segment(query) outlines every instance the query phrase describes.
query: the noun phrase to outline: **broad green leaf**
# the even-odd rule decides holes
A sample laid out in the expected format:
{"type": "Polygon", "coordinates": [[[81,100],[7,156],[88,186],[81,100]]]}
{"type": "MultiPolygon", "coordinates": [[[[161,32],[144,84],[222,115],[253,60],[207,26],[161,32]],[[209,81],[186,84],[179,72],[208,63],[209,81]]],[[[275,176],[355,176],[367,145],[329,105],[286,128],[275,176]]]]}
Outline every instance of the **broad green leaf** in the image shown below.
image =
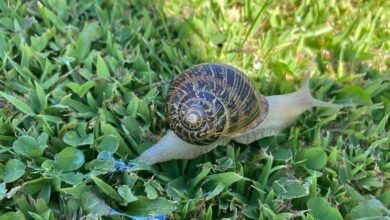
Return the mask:
{"type": "Polygon", "coordinates": [[[84,177],[85,176],[81,173],[77,172],[69,172],[67,173],[62,173],[60,176],[61,181],[62,181],[68,184],[72,185],[76,185],[82,182],[84,177]]]}
{"type": "Polygon", "coordinates": [[[85,94],[92,88],[96,85],[96,82],[94,81],[89,81],[81,85],[77,84],[73,82],[68,83],[67,86],[69,88],[80,97],[84,97],[85,94]]]}
{"type": "Polygon", "coordinates": [[[110,76],[110,73],[103,58],[102,58],[99,53],[97,56],[97,65],[96,63],[97,75],[98,77],[107,78],[111,77],[110,76]]]}
{"type": "Polygon", "coordinates": [[[73,197],[77,199],[81,199],[84,192],[87,192],[93,189],[93,187],[89,185],[86,185],[83,183],[79,184],[78,185],[66,188],[62,188],[60,189],[62,193],[71,195],[73,197]]]}
{"type": "Polygon", "coordinates": [[[384,216],[388,215],[388,210],[379,200],[375,199],[371,199],[363,202],[360,202],[356,207],[352,208],[352,209],[346,217],[347,220],[364,219],[385,219],[389,220],[390,218],[390,217],[386,217],[384,216]]]}
{"type": "Polygon", "coordinates": [[[72,82],[68,83],[67,85],[65,85],[75,93],[77,94],[79,93],[79,89],[80,85],[76,83],[72,82]]]}
{"type": "Polygon", "coordinates": [[[388,192],[385,192],[380,196],[378,198],[386,207],[390,207],[390,191],[386,191],[388,192]]]}
{"type": "Polygon", "coordinates": [[[116,136],[119,141],[118,153],[122,155],[126,155],[127,154],[131,156],[132,154],[130,150],[128,145],[127,144],[118,132],[115,127],[114,127],[109,124],[104,124],[101,126],[102,132],[106,135],[111,135],[109,134],[116,136]]]}
{"type": "Polygon", "coordinates": [[[293,219],[294,217],[294,213],[282,212],[284,213],[280,213],[276,215],[276,219],[278,220],[282,220],[293,219]]]}
{"type": "Polygon", "coordinates": [[[147,105],[144,101],[145,100],[139,100],[138,105],[138,115],[147,123],[149,123],[151,119],[150,118],[150,113],[149,109],[147,105]]]}
{"type": "Polygon", "coordinates": [[[389,119],[390,115],[390,112],[389,114],[382,118],[382,119],[378,125],[375,130],[375,134],[379,136],[384,129],[385,131],[385,127],[389,119]]]}
{"type": "Polygon", "coordinates": [[[147,193],[147,197],[150,199],[154,199],[158,198],[158,193],[156,189],[152,186],[153,185],[149,183],[151,182],[147,182],[144,184],[146,195],[147,193]]]}
{"type": "Polygon", "coordinates": [[[63,138],[64,142],[74,147],[85,145],[91,145],[93,142],[93,134],[90,134],[86,135],[85,132],[81,132],[78,130],[74,131],[70,131],[66,132],[63,138]]]}
{"type": "Polygon", "coordinates": [[[130,116],[135,117],[138,111],[138,104],[139,100],[137,96],[134,95],[134,96],[130,101],[127,107],[127,112],[130,116]]]}
{"type": "Polygon", "coordinates": [[[187,198],[191,197],[191,192],[188,183],[188,177],[186,176],[181,176],[177,178],[172,180],[168,183],[166,188],[165,191],[167,194],[175,200],[179,200],[177,199],[182,198],[188,199],[187,198]]]}
{"type": "Polygon", "coordinates": [[[31,90],[27,98],[29,105],[30,103],[29,107],[36,113],[39,113],[43,111],[45,107],[46,106],[42,105],[40,101],[36,90],[31,90]]]}
{"type": "Polygon", "coordinates": [[[6,52],[7,53],[8,51],[8,46],[4,36],[3,32],[0,32],[0,58],[3,59],[6,52]]]}
{"type": "Polygon", "coordinates": [[[0,219],[3,220],[24,220],[26,219],[24,215],[22,214],[24,213],[22,213],[18,211],[19,212],[8,212],[4,214],[1,215],[0,219]]]}
{"type": "Polygon", "coordinates": [[[322,148],[318,147],[314,147],[312,148],[304,149],[300,152],[298,154],[296,160],[296,162],[303,161],[301,164],[306,166],[307,168],[316,170],[320,170],[326,165],[327,161],[327,156],[325,152],[322,148]]]}
{"type": "Polygon", "coordinates": [[[266,162],[261,172],[261,173],[258,178],[258,182],[264,187],[265,187],[268,180],[270,173],[271,175],[271,170],[273,161],[273,157],[268,157],[266,162]]]}
{"type": "Polygon", "coordinates": [[[283,177],[277,180],[273,183],[272,187],[276,194],[282,199],[291,199],[303,197],[309,195],[309,191],[308,187],[304,185],[301,181],[292,179],[288,179],[283,177]]]}
{"type": "Polygon", "coordinates": [[[231,158],[227,157],[222,157],[216,160],[217,164],[217,165],[214,166],[214,169],[217,171],[224,172],[230,169],[231,167],[232,169],[233,161],[231,158]]]}
{"type": "Polygon", "coordinates": [[[80,85],[79,89],[78,94],[80,97],[84,97],[85,94],[96,85],[96,82],[94,81],[89,81],[85,83],[81,85],[80,85]]]}
{"type": "Polygon", "coordinates": [[[89,91],[87,94],[87,102],[89,107],[94,109],[98,109],[98,105],[95,99],[89,91]]]}
{"type": "Polygon", "coordinates": [[[135,216],[143,216],[147,217],[154,214],[167,214],[174,210],[174,206],[172,202],[164,198],[160,197],[156,199],[152,200],[148,199],[147,197],[139,196],[138,196],[136,201],[129,203],[126,209],[126,214],[132,215],[135,216]]]}
{"type": "Polygon", "coordinates": [[[28,80],[32,79],[38,81],[38,78],[33,74],[31,72],[28,68],[23,68],[17,63],[15,61],[8,57],[8,59],[7,59],[11,64],[17,73],[19,73],[24,79],[28,80]]]}
{"type": "Polygon", "coordinates": [[[211,194],[207,196],[207,199],[210,199],[216,196],[220,193],[226,188],[230,186],[232,184],[242,179],[243,177],[234,172],[225,172],[227,173],[214,174],[206,177],[204,183],[204,188],[211,194]]]}
{"type": "Polygon", "coordinates": [[[384,184],[383,181],[383,177],[379,176],[369,176],[358,181],[360,185],[366,189],[371,190],[373,189],[371,188],[382,188],[384,184]]]}
{"type": "Polygon", "coordinates": [[[204,183],[206,188],[210,186],[218,184],[222,184],[225,187],[229,186],[234,183],[242,179],[243,177],[234,172],[227,172],[225,173],[215,174],[207,176],[204,183]]]}
{"type": "Polygon", "coordinates": [[[33,157],[37,157],[42,155],[44,151],[45,147],[45,145],[39,145],[36,139],[32,137],[25,135],[21,136],[13,143],[13,148],[15,152],[21,155],[33,157]]]}
{"type": "Polygon", "coordinates": [[[60,117],[49,115],[40,115],[45,121],[50,122],[56,124],[62,124],[64,123],[62,119],[60,117]]]}
{"type": "Polygon", "coordinates": [[[122,199],[118,193],[108,184],[106,183],[102,180],[97,177],[92,177],[92,178],[98,187],[106,194],[115,200],[119,202],[123,201],[122,200],[122,199]]]}
{"type": "MultiPolygon", "coordinates": [[[[135,146],[136,145],[136,140],[139,140],[142,136],[141,124],[140,124],[139,120],[136,119],[138,118],[131,116],[124,116],[122,120],[123,128],[125,129],[125,133],[126,133],[130,134],[129,139],[131,139],[130,143],[135,146]]],[[[145,149],[141,148],[140,148],[141,151],[145,149]]],[[[142,143],[141,146],[143,146],[142,143]]],[[[146,142],[145,144],[147,144],[146,142]]],[[[138,149],[137,150],[138,152],[138,149]]]]}
{"type": "Polygon", "coordinates": [[[223,34],[217,34],[213,36],[210,39],[213,44],[218,45],[224,43],[225,39],[226,41],[226,36],[223,34]]]}
{"type": "Polygon", "coordinates": [[[307,206],[315,218],[315,219],[322,220],[330,220],[328,219],[337,220],[343,220],[342,216],[338,210],[338,209],[331,207],[325,199],[320,197],[315,197],[313,198],[312,198],[308,201],[307,206]]]}
{"type": "Polygon", "coordinates": [[[20,63],[20,66],[25,69],[28,69],[29,68],[29,64],[32,56],[32,52],[31,47],[30,47],[26,44],[24,44],[22,48],[22,55],[20,63]]]}
{"type": "Polygon", "coordinates": [[[272,151],[272,154],[275,160],[284,161],[286,161],[292,158],[292,154],[291,149],[277,148],[272,151]]]}
{"type": "Polygon", "coordinates": [[[54,13],[49,9],[45,7],[42,5],[41,4],[39,10],[41,14],[44,18],[48,18],[52,23],[53,24],[60,30],[64,30],[63,29],[65,25],[63,21],[54,13]]]}
{"type": "Polygon", "coordinates": [[[106,135],[108,136],[104,136],[100,143],[97,145],[97,149],[101,151],[105,151],[104,150],[114,153],[117,151],[119,145],[119,141],[117,137],[114,135],[106,135]]]}
{"type": "MultiPolygon", "coordinates": [[[[159,90],[155,87],[151,89],[150,89],[148,93],[143,97],[143,101],[144,101],[146,105],[148,105],[153,101],[155,100],[159,92],[159,90]]],[[[137,98],[136,96],[133,97],[137,98]]]]}
{"type": "Polygon", "coordinates": [[[37,52],[42,52],[40,51],[44,50],[48,43],[49,39],[50,37],[51,39],[51,34],[50,32],[46,32],[40,36],[32,36],[31,39],[31,46],[33,50],[37,52]]]}
{"type": "MultiPolygon", "coordinates": [[[[35,87],[35,94],[37,102],[37,112],[41,113],[42,112],[46,109],[47,105],[47,99],[46,94],[43,87],[38,83],[39,82],[34,81],[35,87]]],[[[32,104],[34,104],[33,102],[32,104]]]]}
{"type": "Polygon", "coordinates": [[[63,97],[60,104],[66,105],[70,107],[80,114],[86,117],[90,116],[91,119],[95,114],[93,113],[96,112],[96,109],[92,109],[88,106],[80,102],[75,100],[70,97],[72,95],[68,95],[64,97],[63,97]]]}
{"type": "Polygon", "coordinates": [[[370,96],[360,87],[351,85],[347,86],[345,86],[338,95],[338,97],[339,101],[345,104],[371,104],[373,103],[370,96]]]}
{"type": "Polygon", "coordinates": [[[196,175],[191,184],[191,188],[193,188],[202,180],[210,173],[212,166],[213,165],[209,162],[203,165],[202,166],[202,171],[198,174],[196,175]]]}
{"type": "Polygon", "coordinates": [[[217,185],[210,191],[206,192],[205,196],[206,195],[207,195],[206,200],[209,200],[217,196],[221,193],[222,193],[225,188],[223,184],[221,183],[217,183],[217,185]]]}
{"type": "Polygon", "coordinates": [[[41,134],[38,138],[38,144],[40,148],[44,149],[46,147],[46,143],[49,137],[50,136],[46,133],[41,133],[41,134]]]}
{"type": "Polygon", "coordinates": [[[25,174],[25,164],[21,161],[17,159],[10,159],[6,164],[4,171],[4,176],[3,180],[6,184],[7,183],[13,182],[17,180],[25,174]]]}
{"type": "Polygon", "coordinates": [[[90,23],[85,23],[83,29],[78,38],[76,44],[75,48],[74,55],[77,58],[78,62],[82,62],[87,56],[90,52],[91,42],[92,44],[93,37],[97,31],[98,26],[98,22],[94,22],[90,23]]]}
{"type": "Polygon", "coordinates": [[[85,160],[83,152],[73,147],[66,147],[59,153],[55,155],[54,164],[55,168],[60,171],[66,172],[75,170],[79,168],[84,164],[85,160]]]}
{"type": "Polygon", "coordinates": [[[24,193],[32,195],[42,190],[42,188],[43,188],[50,184],[51,179],[49,178],[43,177],[41,178],[37,178],[23,183],[22,188],[22,190],[24,193]]]}
{"type": "Polygon", "coordinates": [[[93,192],[88,191],[81,194],[81,206],[84,211],[88,214],[90,214],[100,216],[105,216],[110,214],[111,212],[111,207],[110,207],[101,199],[96,196],[93,192]]]}
{"type": "Polygon", "coordinates": [[[5,93],[0,91],[0,95],[4,97],[6,99],[19,110],[24,113],[28,115],[33,116],[35,115],[34,111],[25,103],[19,99],[11,95],[9,95],[5,93]]]}
{"type": "Polygon", "coordinates": [[[138,198],[135,196],[134,195],[130,188],[126,185],[123,185],[119,187],[118,190],[119,195],[127,202],[130,203],[136,201],[138,198]]]}

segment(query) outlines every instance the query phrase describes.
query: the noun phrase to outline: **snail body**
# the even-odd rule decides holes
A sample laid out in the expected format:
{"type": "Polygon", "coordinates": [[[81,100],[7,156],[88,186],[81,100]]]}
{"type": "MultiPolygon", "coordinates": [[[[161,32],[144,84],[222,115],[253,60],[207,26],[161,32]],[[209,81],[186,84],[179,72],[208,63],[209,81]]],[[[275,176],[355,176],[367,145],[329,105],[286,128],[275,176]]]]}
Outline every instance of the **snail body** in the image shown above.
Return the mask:
{"type": "Polygon", "coordinates": [[[208,152],[220,145],[225,145],[232,140],[240,143],[247,144],[264,137],[275,135],[294,122],[298,116],[308,109],[317,106],[338,108],[338,105],[318,100],[312,97],[309,87],[309,77],[307,77],[301,89],[295,92],[283,95],[267,96],[265,97],[258,92],[253,84],[240,70],[224,64],[206,63],[197,65],[186,70],[173,81],[167,95],[167,113],[170,130],[159,142],[141,154],[139,160],[148,164],[152,164],[175,159],[191,159],[208,152]]]}

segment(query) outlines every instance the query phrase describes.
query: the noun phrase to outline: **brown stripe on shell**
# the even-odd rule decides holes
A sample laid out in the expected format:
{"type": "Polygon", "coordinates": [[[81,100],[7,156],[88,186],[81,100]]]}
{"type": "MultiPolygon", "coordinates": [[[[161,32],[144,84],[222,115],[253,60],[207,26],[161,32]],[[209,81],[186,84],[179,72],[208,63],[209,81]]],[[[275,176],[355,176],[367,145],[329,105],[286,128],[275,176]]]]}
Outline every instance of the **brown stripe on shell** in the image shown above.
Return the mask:
{"type": "Polygon", "coordinates": [[[252,83],[242,72],[235,68],[224,64],[200,64],[186,70],[173,81],[168,92],[167,113],[171,129],[182,139],[190,143],[200,145],[206,145],[214,142],[223,137],[234,137],[246,133],[260,124],[265,118],[268,112],[268,104],[266,100],[256,89],[252,83]]]}

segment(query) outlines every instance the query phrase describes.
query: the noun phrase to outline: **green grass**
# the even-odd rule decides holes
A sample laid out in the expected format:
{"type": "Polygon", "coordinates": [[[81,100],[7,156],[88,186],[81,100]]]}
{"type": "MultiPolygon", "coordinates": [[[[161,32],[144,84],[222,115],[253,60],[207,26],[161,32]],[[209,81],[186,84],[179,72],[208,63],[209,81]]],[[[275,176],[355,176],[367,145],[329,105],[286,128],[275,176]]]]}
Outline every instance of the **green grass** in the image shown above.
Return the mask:
{"type": "Polygon", "coordinates": [[[75,219],[86,218],[121,219],[128,215],[137,220],[137,216],[180,219],[389,219],[390,193],[390,126],[389,122],[390,108],[390,29],[390,5],[384,1],[337,1],[333,0],[275,1],[246,0],[242,1],[148,1],[91,1],[61,0],[23,1],[9,0],[0,2],[0,209],[0,219],[75,219]],[[165,99],[170,81],[185,69],[201,62],[219,62],[236,66],[251,78],[260,92],[265,95],[281,94],[293,91],[300,86],[309,63],[316,56],[316,70],[312,75],[312,92],[317,98],[350,105],[340,110],[319,108],[307,112],[279,136],[265,138],[249,145],[242,145],[235,142],[192,160],[164,162],[149,168],[132,160],[159,139],[168,128],[165,110],[165,99]]]}

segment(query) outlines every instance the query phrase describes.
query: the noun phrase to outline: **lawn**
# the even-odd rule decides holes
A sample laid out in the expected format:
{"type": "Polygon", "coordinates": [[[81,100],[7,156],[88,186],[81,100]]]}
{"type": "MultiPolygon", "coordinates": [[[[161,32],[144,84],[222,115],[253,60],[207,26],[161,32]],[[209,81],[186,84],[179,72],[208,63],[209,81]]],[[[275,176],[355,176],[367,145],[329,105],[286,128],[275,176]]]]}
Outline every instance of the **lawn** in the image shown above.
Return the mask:
{"type": "Polygon", "coordinates": [[[0,219],[137,219],[324,219],[389,219],[390,195],[390,4],[383,0],[364,1],[308,0],[269,1],[259,0],[196,1],[76,0],[44,0],[38,1],[0,0],[0,219]],[[225,63],[242,70],[252,81],[259,92],[266,96],[292,92],[299,88],[312,60],[316,62],[311,77],[311,91],[316,98],[344,105],[342,109],[316,108],[306,112],[279,135],[265,138],[246,145],[232,142],[194,159],[170,161],[148,166],[134,159],[160,139],[169,129],[166,113],[166,96],[171,81],[185,69],[203,62],[225,63]]]}

